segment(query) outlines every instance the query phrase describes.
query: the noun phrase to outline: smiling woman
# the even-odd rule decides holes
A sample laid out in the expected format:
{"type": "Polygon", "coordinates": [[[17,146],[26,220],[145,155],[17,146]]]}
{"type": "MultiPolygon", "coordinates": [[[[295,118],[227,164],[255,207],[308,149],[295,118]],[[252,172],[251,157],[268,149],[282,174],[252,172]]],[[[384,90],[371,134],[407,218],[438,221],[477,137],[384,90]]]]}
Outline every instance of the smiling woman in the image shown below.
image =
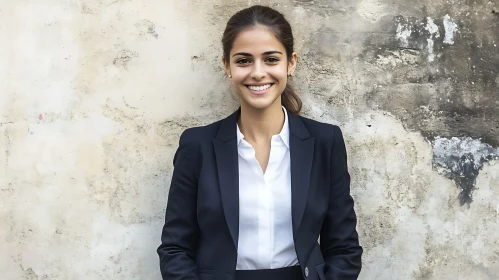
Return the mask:
{"type": "MultiPolygon", "coordinates": [[[[239,71],[240,75],[245,74],[254,79],[253,84],[259,85],[263,82],[256,82],[257,78],[261,80],[263,75],[272,73],[281,79],[277,90],[279,97],[274,101],[279,101],[287,109],[295,114],[299,114],[301,109],[302,103],[290,84],[287,81],[287,76],[291,76],[295,70],[298,56],[294,51],[294,40],[291,27],[283,15],[276,11],[267,7],[257,6],[250,7],[252,8],[242,10],[235,14],[228,22],[222,38],[223,50],[223,62],[228,75],[235,77],[236,66],[252,66],[244,72],[239,71]],[[269,66],[274,66],[271,71],[269,66]]],[[[233,86],[242,98],[240,88],[236,79],[233,79],[233,86]]]]}
{"type": "Polygon", "coordinates": [[[171,183],[161,244],[157,251],[160,257],[160,266],[163,279],[174,280],[186,279],[267,280],[283,279],[288,280],[310,280],[357,279],[360,272],[362,249],[359,245],[356,229],[356,216],[350,191],[350,177],[348,172],[346,151],[341,130],[336,126],[319,122],[299,116],[302,103],[290,85],[288,79],[296,69],[298,56],[294,51],[292,29],[282,14],[268,7],[252,6],[233,15],[228,22],[222,39],[224,55],[222,61],[234,89],[240,97],[240,108],[229,117],[206,126],[187,129],[181,136],[179,146],[174,158],[174,170],[171,183]]]}
{"type": "MultiPolygon", "coordinates": [[[[288,77],[295,70],[297,59],[297,54],[293,52],[288,58],[286,49],[269,28],[263,25],[256,25],[241,32],[240,32],[233,42],[229,55],[223,57],[223,62],[229,76],[232,76],[232,83],[233,87],[241,98],[241,110],[247,110],[251,107],[260,109],[272,107],[275,107],[274,111],[281,111],[282,95],[290,94],[290,90],[284,92],[288,83],[288,77]]],[[[299,108],[290,107],[296,113],[299,108]]],[[[299,100],[295,95],[291,97],[299,100]]],[[[301,101],[296,103],[301,105],[301,101]]]]}

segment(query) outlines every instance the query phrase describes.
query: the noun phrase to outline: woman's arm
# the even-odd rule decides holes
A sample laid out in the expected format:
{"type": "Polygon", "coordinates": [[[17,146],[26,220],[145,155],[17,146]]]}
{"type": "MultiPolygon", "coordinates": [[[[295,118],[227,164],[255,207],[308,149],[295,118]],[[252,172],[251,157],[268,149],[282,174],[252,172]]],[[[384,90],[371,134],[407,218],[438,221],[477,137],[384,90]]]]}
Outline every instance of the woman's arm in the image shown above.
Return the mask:
{"type": "Polygon", "coordinates": [[[334,125],[334,144],[331,157],[331,186],[328,211],[324,221],[320,236],[320,245],[326,264],[326,279],[331,280],[344,280],[357,279],[361,269],[361,256],[363,251],[358,241],[358,235],[356,231],[356,225],[357,221],[354,209],[354,203],[350,193],[350,178],[347,165],[347,156],[343,137],[340,128],[334,125]]]}
{"type": "Polygon", "coordinates": [[[174,169],[170,187],[164,225],[161,238],[162,243],[157,250],[160,260],[160,267],[163,280],[177,280],[186,279],[193,280],[198,279],[197,268],[195,262],[195,258],[199,231],[196,214],[197,202],[197,191],[199,168],[199,152],[195,143],[195,138],[186,129],[180,137],[179,146],[173,159],[174,169]]]}

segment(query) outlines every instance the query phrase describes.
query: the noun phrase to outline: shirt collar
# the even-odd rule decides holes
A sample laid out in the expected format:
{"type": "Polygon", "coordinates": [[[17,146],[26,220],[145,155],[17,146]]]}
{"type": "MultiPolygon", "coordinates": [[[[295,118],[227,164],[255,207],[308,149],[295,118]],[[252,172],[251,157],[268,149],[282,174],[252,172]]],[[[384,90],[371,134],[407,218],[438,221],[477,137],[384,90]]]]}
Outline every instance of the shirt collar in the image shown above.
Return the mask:
{"type": "MultiPolygon", "coordinates": [[[[289,131],[288,114],[286,109],[282,106],[283,112],[284,110],[285,118],[284,124],[283,126],[280,133],[278,135],[281,139],[284,144],[289,148],[289,131]]],[[[240,130],[240,129],[237,123],[236,122],[237,130],[237,144],[239,145],[244,136],[240,130]]]]}

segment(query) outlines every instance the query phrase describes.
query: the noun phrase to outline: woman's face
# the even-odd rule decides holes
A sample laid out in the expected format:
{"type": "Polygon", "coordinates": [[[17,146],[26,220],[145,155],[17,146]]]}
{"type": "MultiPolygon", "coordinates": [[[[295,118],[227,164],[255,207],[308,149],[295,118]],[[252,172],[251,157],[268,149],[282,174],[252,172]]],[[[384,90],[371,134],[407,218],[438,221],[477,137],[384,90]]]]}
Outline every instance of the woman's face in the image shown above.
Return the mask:
{"type": "Polygon", "coordinates": [[[285,48],[269,30],[263,26],[256,26],[238,34],[231,49],[229,61],[223,60],[227,73],[232,76],[232,86],[240,97],[241,107],[251,107],[257,109],[265,109],[271,106],[281,106],[281,95],[286,86],[288,75],[295,70],[297,58],[297,54],[293,53],[290,62],[287,58],[285,48]]]}

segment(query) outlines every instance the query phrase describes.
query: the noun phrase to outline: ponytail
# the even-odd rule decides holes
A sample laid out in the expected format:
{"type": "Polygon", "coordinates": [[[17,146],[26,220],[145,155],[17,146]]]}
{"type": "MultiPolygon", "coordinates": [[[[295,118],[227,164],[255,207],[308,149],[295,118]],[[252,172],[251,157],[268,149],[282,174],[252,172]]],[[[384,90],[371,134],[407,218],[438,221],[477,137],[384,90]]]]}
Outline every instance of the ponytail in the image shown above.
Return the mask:
{"type": "Polygon", "coordinates": [[[293,114],[299,115],[302,108],[302,103],[301,99],[300,99],[292,86],[288,83],[287,83],[285,88],[281,96],[281,103],[287,110],[293,114]]]}

